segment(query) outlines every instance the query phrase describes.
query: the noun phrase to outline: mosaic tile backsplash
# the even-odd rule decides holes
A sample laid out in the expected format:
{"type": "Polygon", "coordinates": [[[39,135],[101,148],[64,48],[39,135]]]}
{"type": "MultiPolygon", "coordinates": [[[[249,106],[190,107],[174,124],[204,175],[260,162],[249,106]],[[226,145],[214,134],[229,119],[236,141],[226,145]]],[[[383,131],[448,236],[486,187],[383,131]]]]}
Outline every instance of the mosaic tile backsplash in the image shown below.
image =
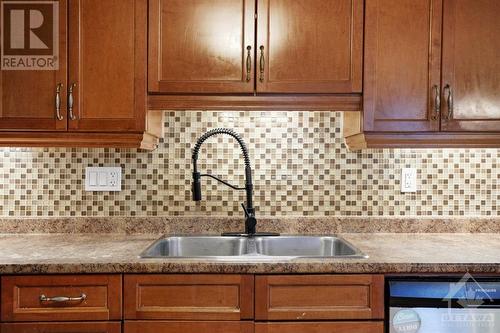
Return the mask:
{"type": "MultiPolygon", "coordinates": [[[[203,202],[197,203],[191,202],[191,150],[197,138],[208,129],[223,127],[233,128],[243,136],[249,148],[254,171],[255,201],[258,216],[294,217],[303,216],[500,216],[500,149],[436,149],[430,150],[406,149],[368,150],[361,152],[349,152],[344,145],[341,133],[343,112],[166,112],[165,138],[155,152],[121,149],[26,149],[0,148],[0,217],[52,216],[238,216],[242,214],[240,203],[244,201],[244,192],[236,192],[210,179],[203,178],[203,202]],[[114,193],[90,193],[84,191],[84,171],[86,166],[121,166],[123,170],[123,191],[114,193]],[[418,194],[400,194],[400,175],[402,167],[414,167],[418,169],[418,194]]],[[[238,147],[231,137],[209,138],[200,152],[200,171],[219,176],[236,185],[243,185],[243,160],[238,147]]]]}

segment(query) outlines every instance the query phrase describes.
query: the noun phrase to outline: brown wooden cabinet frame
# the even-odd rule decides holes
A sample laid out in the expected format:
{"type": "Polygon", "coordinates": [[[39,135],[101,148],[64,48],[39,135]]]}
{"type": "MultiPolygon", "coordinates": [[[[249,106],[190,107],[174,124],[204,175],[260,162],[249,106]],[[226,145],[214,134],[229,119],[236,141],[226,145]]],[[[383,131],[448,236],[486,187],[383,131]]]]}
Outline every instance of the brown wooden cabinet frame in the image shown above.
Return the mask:
{"type": "MultiPolygon", "coordinates": [[[[349,9],[350,18],[348,30],[346,34],[349,38],[348,48],[350,47],[348,59],[349,66],[347,78],[327,81],[317,80],[302,80],[275,82],[269,80],[269,47],[268,34],[263,31],[269,29],[270,21],[268,8],[274,0],[243,0],[243,28],[244,41],[242,45],[241,74],[234,81],[181,79],[163,80],[161,77],[162,65],[161,48],[167,47],[161,37],[161,26],[162,0],[149,0],[149,56],[148,60],[149,86],[148,106],[150,110],[184,110],[188,109],[203,110],[302,110],[306,111],[319,110],[361,110],[363,17],[364,0],[342,0],[349,9]],[[245,49],[249,45],[251,49],[250,80],[245,81],[245,49]],[[264,64],[263,83],[260,79],[261,55],[264,64]],[[261,44],[266,45],[262,54],[260,48],[261,44]],[[259,42],[254,41],[254,32],[257,37],[259,42]]],[[[206,59],[207,67],[212,62],[220,63],[218,59],[206,59]]],[[[199,68],[202,73],[210,73],[209,68],[199,68]]]]}

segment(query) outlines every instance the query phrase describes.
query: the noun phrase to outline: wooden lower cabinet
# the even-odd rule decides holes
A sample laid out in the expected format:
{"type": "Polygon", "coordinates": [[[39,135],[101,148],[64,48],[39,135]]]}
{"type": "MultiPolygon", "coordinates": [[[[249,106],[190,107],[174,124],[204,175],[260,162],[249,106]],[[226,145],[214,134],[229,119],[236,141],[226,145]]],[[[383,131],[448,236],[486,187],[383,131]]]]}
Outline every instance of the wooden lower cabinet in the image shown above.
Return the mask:
{"type": "Polygon", "coordinates": [[[180,333],[178,332],[187,333],[254,333],[254,322],[243,321],[239,322],[235,321],[234,322],[212,321],[169,321],[126,321],[124,325],[124,333],[180,333]]]}
{"type": "Polygon", "coordinates": [[[300,321],[323,320],[369,320],[384,319],[384,277],[380,275],[279,275],[270,276],[257,276],[255,280],[255,302],[256,306],[255,315],[255,320],[277,320],[300,321]]]}
{"type": "Polygon", "coordinates": [[[13,275],[1,277],[1,316],[0,333],[384,333],[384,276],[364,274],[341,275],[335,274],[268,275],[234,274],[90,274],[86,275],[13,275]]]}
{"type": "Polygon", "coordinates": [[[315,322],[299,323],[286,322],[282,323],[255,323],[255,333],[383,333],[384,329],[383,322],[315,322]]]}
{"type": "Polygon", "coordinates": [[[0,329],[1,333],[121,333],[121,323],[117,322],[74,322],[70,323],[14,323],[16,324],[8,323],[1,324],[0,329]]]}
{"type": "Polygon", "coordinates": [[[220,275],[194,274],[150,274],[148,275],[126,275],[124,279],[125,292],[124,297],[124,319],[135,320],[218,320],[233,321],[249,319],[253,319],[254,302],[254,275],[236,275],[232,274],[220,275]]]}
{"type": "Polygon", "coordinates": [[[197,274],[135,274],[124,276],[124,294],[125,312],[124,333],[197,333],[202,332],[213,333],[383,333],[384,303],[384,275],[237,275],[225,274],[219,275],[197,274]]]}
{"type": "Polygon", "coordinates": [[[188,333],[211,332],[218,333],[334,333],[383,333],[384,329],[384,322],[303,322],[299,323],[291,322],[267,323],[240,322],[236,322],[185,321],[181,322],[177,321],[126,321],[124,325],[124,333],[179,333],[177,332],[188,333]]]}
{"type": "Polygon", "coordinates": [[[111,275],[50,275],[28,276],[2,276],[1,281],[1,306],[1,321],[6,322],[45,322],[50,321],[54,322],[73,321],[107,321],[122,320],[122,277],[116,273],[111,275]]]}

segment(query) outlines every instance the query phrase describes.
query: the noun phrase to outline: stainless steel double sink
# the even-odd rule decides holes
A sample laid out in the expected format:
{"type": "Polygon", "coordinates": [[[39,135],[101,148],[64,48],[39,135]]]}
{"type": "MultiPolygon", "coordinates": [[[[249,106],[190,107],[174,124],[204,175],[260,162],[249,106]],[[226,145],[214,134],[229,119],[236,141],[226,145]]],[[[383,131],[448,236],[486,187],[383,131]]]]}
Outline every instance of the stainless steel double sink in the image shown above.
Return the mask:
{"type": "Polygon", "coordinates": [[[334,236],[284,236],[262,237],[235,237],[213,236],[166,236],[156,241],[141,254],[141,258],[204,258],[218,260],[284,259],[303,258],[368,258],[361,251],[342,238],[334,236]]]}

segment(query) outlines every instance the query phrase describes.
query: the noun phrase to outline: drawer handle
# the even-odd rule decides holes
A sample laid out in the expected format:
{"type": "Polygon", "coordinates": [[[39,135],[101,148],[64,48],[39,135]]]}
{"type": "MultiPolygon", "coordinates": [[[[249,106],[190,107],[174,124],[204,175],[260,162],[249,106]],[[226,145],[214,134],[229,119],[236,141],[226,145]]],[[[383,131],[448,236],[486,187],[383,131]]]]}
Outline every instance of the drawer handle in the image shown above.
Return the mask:
{"type": "Polygon", "coordinates": [[[440,89],[438,85],[434,85],[433,88],[435,94],[434,107],[434,113],[431,118],[432,120],[436,120],[440,118],[439,117],[441,110],[441,102],[440,89]]]}
{"type": "Polygon", "coordinates": [[[252,60],[251,53],[252,48],[251,46],[247,46],[247,53],[246,68],[247,72],[246,75],[246,81],[249,82],[251,81],[252,60]]]}
{"type": "Polygon", "coordinates": [[[444,87],[444,93],[447,94],[447,101],[448,113],[445,117],[446,120],[451,120],[453,119],[454,107],[454,100],[453,91],[452,87],[448,84],[444,87]]]}
{"type": "Polygon", "coordinates": [[[44,294],[40,295],[40,302],[51,302],[58,303],[77,302],[82,302],[86,300],[87,296],[86,294],[82,293],[80,297],[68,297],[64,296],[48,297],[44,294]]]}
{"type": "Polygon", "coordinates": [[[76,83],[74,83],[70,85],[68,91],[68,106],[69,116],[70,120],[75,120],[78,118],[74,115],[73,111],[74,103],[74,98],[73,93],[75,86],[76,88],[76,83]]]}
{"type": "Polygon", "coordinates": [[[61,89],[63,86],[62,82],[56,85],[55,105],[56,115],[57,120],[61,121],[64,119],[60,112],[61,110],[61,89]]]}
{"type": "Polygon", "coordinates": [[[263,45],[262,46],[261,44],[260,49],[261,52],[259,65],[260,69],[260,79],[259,77],[260,82],[264,82],[265,74],[265,55],[264,51],[265,49],[263,45]]]}

